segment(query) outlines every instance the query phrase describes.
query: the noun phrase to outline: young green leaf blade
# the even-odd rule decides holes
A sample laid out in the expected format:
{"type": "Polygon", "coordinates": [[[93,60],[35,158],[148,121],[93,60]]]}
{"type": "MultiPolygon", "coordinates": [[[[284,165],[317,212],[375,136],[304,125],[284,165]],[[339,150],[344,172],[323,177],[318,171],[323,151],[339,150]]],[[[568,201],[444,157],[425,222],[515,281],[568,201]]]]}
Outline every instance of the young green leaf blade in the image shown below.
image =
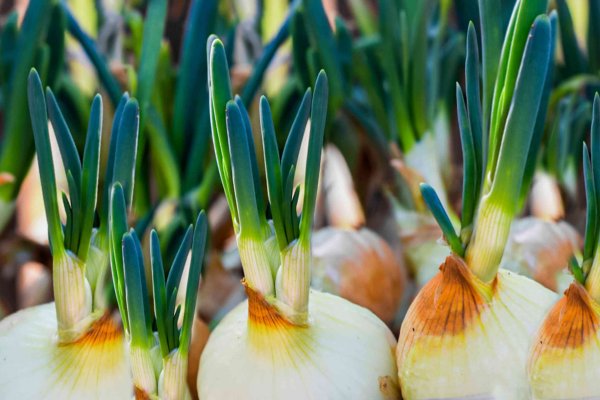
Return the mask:
{"type": "Polygon", "coordinates": [[[100,95],[96,95],[93,101],[90,116],[84,152],[82,178],[81,185],[82,193],[81,197],[82,213],[76,217],[81,219],[80,241],[77,253],[81,260],[86,260],[89,248],[96,208],[96,203],[98,188],[101,137],[102,127],[102,101],[100,95]]]}
{"type": "Polygon", "coordinates": [[[167,296],[169,296],[179,285],[192,243],[192,236],[193,230],[191,224],[187,229],[176,254],[167,278],[166,289],[167,296]]]}
{"type": "Polygon", "coordinates": [[[117,135],[117,141],[114,148],[114,156],[113,171],[111,183],[119,182],[123,188],[126,202],[128,208],[132,203],[138,142],[140,118],[140,112],[137,100],[132,98],[127,100],[122,112],[117,135]]]}
{"type": "Polygon", "coordinates": [[[241,113],[244,124],[244,131],[246,132],[248,147],[248,151],[252,172],[254,187],[254,191],[256,198],[257,210],[259,215],[265,215],[266,209],[265,202],[263,197],[256,155],[256,150],[252,133],[252,128],[250,118],[242,100],[239,96],[235,96],[235,101],[241,113]]]}
{"type": "Polygon", "coordinates": [[[512,215],[516,212],[524,171],[526,164],[534,131],[536,119],[542,99],[544,85],[551,60],[551,29],[549,20],[547,16],[543,15],[536,19],[529,35],[522,60],[512,99],[511,110],[507,117],[499,153],[498,160],[495,170],[502,171],[494,176],[490,195],[502,206],[507,214],[512,215]]]}
{"type": "Polygon", "coordinates": [[[479,185],[479,174],[475,141],[461,89],[457,82],[456,89],[456,97],[458,116],[458,122],[461,140],[463,159],[463,188],[462,193],[463,203],[461,219],[461,225],[463,229],[471,226],[473,222],[477,201],[479,197],[478,189],[479,185]]]}
{"type": "Polygon", "coordinates": [[[66,171],[71,171],[78,191],[81,191],[80,186],[82,171],[81,162],[78,151],[70,131],[54,95],[51,89],[47,87],[46,92],[46,98],[48,111],[48,115],[52,124],[63,162],[66,171]]]}
{"type": "MultiPolygon", "coordinates": [[[[120,126],[123,110],[129,99],[128,93],[124,93],[119,102],[114,114],[112,123],[111,132],[108,155],[105,172],[104,183],[104,189],[102,197],[102,207],[100,211],[100,221],[101,229],[108,230],[109,212],[112,187],[114,182],[113,180],[115,165],[116,149],[123,146],[120,142],[119,144],[120,126]]],[[[128,147],[132,146],[124,146],[128,147]]]]}
{"type": "Polygon", "coordinates": [[[136,247],[136,242],[132,233],[127,233],[123,236],[122,243],[122,248],[124,272],[125,284],[126,302],[128,311],[129,325],[132,344],[144,348],[148,348],[150,344],[148,339],[149,333],[147,330],[145,309],[144,304],[147,300],[143,295],[144,292],[142,286],[145,286],[144,268],[139,262],[138,251],[136,247]]]}
{"type": "Polygon", "coordinates": [[[183,354],[187,354],[190,346],[192,325],[195,317],[196,301],[206,246],[208,231],[208,224],[206,214],[202,210],[197,218],[194,230],[192,248],[191,261],[186,290],[184,313],[179,346],[183,354]]]}
{"type": "Polygon", "coordinates": [[[287,177],[292,165],[296,165],[301,145],[307,122],[310,116],[312,100],[312,93],[310,88],[306,90],[291,127],[283,150],[281,162],[281,169],[282,177],[287,177]]]}
{"type": "Polygon", "coordinates": [[[273,125],[272,116],[269,104],[265,96],[261,96],[259,110],[263,144],[265,171],[267,180],[267,188],[273,223],[277,240],[280,250],[284,249],[288,243],[285,231],[284,221],[282,212],[283,202],[283,192],[281,171],[278,148],[276,138],[275,130],[273,125]]]}
{"type": "Polygon", "coordinates": [[[464,254],[464,249],[460,239],[456,233],[452,224],[441,202],[434,189],[429,185],[425,183],[421,183],[420,188],[423,199],[440,227],[447,242],[454,253],[462,257],[464,254]]]}
{"type": "Polygon", "coordinates": [[[598,195],[595,184],[595,172],[592,166],[587,146],[584,142],[583,147],[583,166],[584,182],[586,201],[586,218],[583,253],[583,263],[584,269],[588,270],[587,266],[591,264],[597,246],[598,234],[598,208],[597,210],[598,195]]]}
{"type": "Polygon", "coordinates": [[[115,183],[110,189],[110,198],[109,241],[109,245],[111,264],[111,271],[117,302],[123,323],[125,332],[129,332],[129,323],[125,283],[125,274],[123,261],[122,240],[128,229],[127,222],[127,209],[124,192],[122,187],[119,183],[115,183]]]}
{"type": "Polygon", "coordinates": [[[161,352],[163,357],[167,356],[169,352],[167,337],[167,328],[165,325],[166,303],[166,291],[163,262],[157,232],[153,229],[151,232],[150,236],[152,279],[154,307],[154,313],[158,332],[158,336],[161,352]]]}
{"type": "Polygon", "coordinates": [[[481,114],[481,101],[480,92],[479,53],[474,25],[471,21],[468,28],[466,57],[465,66],[465,75],[468,117],[471,133],[473,140],[473,148],[475,155],[475,165],[477,172],[482,176],[475,181],[475,192],[477,193],[480,187],[480,183],[483,178],[483,165],[485,165],[485,151],[487,143],[487,139],[483,134],[484,129],[481,114]]]}
{"type": "Polygon", "coordinates": [[[322,70],[317,77],[311,107],[311,121],[305,173],[305,181],[303,207],[300,225],[300,235],[299,240],[307,245],[310,239],[319,180],[321,155],[323,143],[327,112],[328,98],[328,81],[327,74],[322,70]]]}
{"type": "Polygon", "coordinates": [[[240,234],[257,239],[261,238],[261,226],[260,222],[264,215],[260,216],[257,211],[256,196],[254,188],[254,178],[252,175],[252,169],[249,151],[248,136],[245,130],[243,119],[240,109],[234,101],[227,102],[227,125],[229,148],[231,156],[233,185],[235,190],[235,198],[237,206],[238,222],[240,226],[240,234]]]}
{"type": "Polygon", "coordinates": [[[36,71],[32,69],[29,75],[27,93],[32,126],[34,134],[34,138],[38,156],[38,163],[44,203],[49,232],[49,237],[52,254],[57,258],[64,250],[64,238],[58,209],[56,181],[47,121],[48,121],[44,94],[41,81],[36,71]]]}

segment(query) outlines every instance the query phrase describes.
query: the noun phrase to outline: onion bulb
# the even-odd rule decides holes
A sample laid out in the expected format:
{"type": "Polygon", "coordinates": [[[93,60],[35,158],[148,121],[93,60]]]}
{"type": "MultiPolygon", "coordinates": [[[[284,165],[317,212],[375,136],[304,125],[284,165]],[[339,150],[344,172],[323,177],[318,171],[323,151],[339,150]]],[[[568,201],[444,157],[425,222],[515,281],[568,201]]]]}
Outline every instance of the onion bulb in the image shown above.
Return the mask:
{"type": "Polygon", "coordinates": [[[273,218],[272,225],[266,220],[266,210],[261,191],[249,117],[240,98],[232,100],[225,49],[218,39],[211,37],[208,42],[209,58],[209,87],[213,141],[223,187],[229,203],[245,277],[244,282],[248,299],[233,310],[223,319],[212,333],[201,357],[197,385],[200,398],[204,400],[223,399],[382,399],[397,396],[397,372],[393,355],[394,337],[384,323],[369,311],[336,296],[310,290],[311,260],[311,234],[318,184],[321,153],[327,110],[327,78],[324,72],[319,73],[312,97],[310,89],[306,92],[294,121],[280,160],[269,104],[264,96],[260,102],[260,114],[269,204],[273,218]],[[301,142],[309,116],[311,120],[306,165],[301,216],[296,213],[299,191],[293,182],[301,142]],[[269,240],[274,240],[275,252],[268,251],[269,240]]]}
{"type": "Polygon", "coordinates": [[[366,228],[354,230],[327,227],[316,232],[312,238],[313,250],[313,259],[311,287],[340,296],[370,310],[387,324],[392,324],[400,306],[406,283],[406,277],[404,268],[388,244],[374,232],[366,228]]]}
{"type": "Polygon", "coordinates": [[[484,150],[480,135],[483,129],[480,112],[477,38],[473,24],[469,24],[467,40],[466,75],[467,103],[458,84],[456,88],[457,108],[464,162],[463,179],[463,201],[459,233],[455,228],[434,189],[425,183],[420,186],[423,199],[437,221],[452,252],[441,265],[438,274],[422,288],[409,309],[401,328],[396,355],[403,399],[457,398],[498,399],[527,399],[529,391],[526,369],[526,361],[533,334],[556,298],[556,294],[530,279],[499,268],[521,193],[523,177],[532,165],[526,160],[536,158],[534,140],[540,137],[536,120],[539,113],[543,122],[549,92],[541,90],[550,82],[548,70],[551,63],[555,30],[555,17],[539,16],[533,21],[534,15],[545,12],[545,5],[538,4],[537,10],[531,3],[517,2],[507,34],[494,94],[504,93],[503,102],[494,101],[491,113],[488,154],[491,158],[484,164],[482,157],[484,150]],[[512,68],[519,73],[511,76],[507,63],[513,63],[512,68]],[[521,16],[527,13],[532,20],[521,16]]]}
{"type": "Polygon", "coordinates": [[[557,292],[562,292],[570,285],[571,279],[566,272],[566,268],[570,259],[579,252],[582,240],[578,232],[565,221],[554,222],[531,217],[526,217],[513,222],[501,265],[501,267],[532,278],[546,287],[557,292]]]}
{"type": "Polygon", "coordinates": [[[442,265],[438,274],[422,288],[410,308],[402,325],[398,342],[397,357],[403,397],[407,399],[452,398],[465,398],[471,396],[478,398],[515,399],[525,398],[528,390],[525,366],[532,335],[555,298],[554,294],[533,281],[509,271],[500,270],[495,280],[488,285],[475,276],[462,259],[451,254],[442,265]]]}
{"type": "Polygon", "coordinates": [[[575,258],[569,264],[575,279],[546,317],[532,344],[528,366],[532,398],[537,399],[600,399],[600,243],[599,239],[600,227],[597,214],[597,208],[600,203],[600,193],[598,172],[600,167],[600,124],[600,96],[596,93],[593,105],[591,131],[591,154],[584,142],[583,149],[583,167],[586,197],[587,201],[586,228],[581,266],[575,258]]]}
{"type": "MultiPolygon", "coordinates": [[[[93,227],[94,214],[98,211],[104,217],[107,210],[96,210],[102,112],[101,96],[96,96],[92,104],[84,154],[82,163],[53,94],[48,90],[45,99],[40,79],[36,71],[32,70],[29,76],[28,99],[36,147],[53,262],[53,285],[55,302],[22,310],[0,322],[0,398],[7,399],[49,398],[54,399],[129,399],[134,392],[129,367],[129,362],[120,325],[107,310],[98,290],[107,267],[108,248],[98,248],[98,235],[107,234],[106,220],[102,217],[99,228],[93,227]],[[67,212],[67,219],[64,228],[60,220],[56,196],[57,192],[48,127],[48,112],[60,147],[62,159],[69,178],[69,197],[63,194],[63,203],[67,212]]],[[[120,174],[107,173],[107,183],[118,180],[132,190],[135,151],[124,154],[115,154],[135,147],[137,141],[139,110],[136,102],[125,95],[116,111],[108,164],[118,159],[120,167],[120,174]]]]}

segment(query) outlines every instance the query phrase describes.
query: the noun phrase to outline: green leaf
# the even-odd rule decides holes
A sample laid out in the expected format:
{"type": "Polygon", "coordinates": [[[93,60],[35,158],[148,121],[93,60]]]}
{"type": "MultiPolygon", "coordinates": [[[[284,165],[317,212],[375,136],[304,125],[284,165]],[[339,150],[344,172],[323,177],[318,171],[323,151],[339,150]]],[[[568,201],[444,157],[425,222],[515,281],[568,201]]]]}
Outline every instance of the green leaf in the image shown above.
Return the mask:
{"type": "Polygon", "coordinates": [[[600,70],[600,24],[596,23],[600,20],[600,2],[593,0],[588,0],[588,17],[587,46],[589,66],[591,72],[596,72],[600,70]]]}
{"type": "Polygon", "coordinates": [[[479,64],[479,52],[477,42],[477,38],[473,22],[469,23],[467,38],[467,46],[465,66],[465,75],[468,116],[473,144],[475,169],[481,176],[475,180],[474,190],[477,195],[479,193],[480,185],[483,178],[483,167],[485,164],[485,157],[484,153],[487,143],[487,138],[483,133],[484,128],[481,113],[480,81],[479,64]]]}
{"type": "Polygon", "coordinates": [[[247,138],[248,150],[254,186],[254,191],[256,198],[256,202],[258,215],[265,215],[266,209],[265,202],[263,197],[257,160],[256,157],[256,150],[254,145],[254,141],[252,133],[252,128],[250,118],[242,100],[239,96],[235,96],[235,102],[241,113],[244,124],[244,128],[247,138]]]}
{"type": "Polygon", "coordinates": [[[198,216],[195,224],[192,248],[192,253],[188,279],[187,283],[183,321],[181,331],[180,344],[180,348],[183,354],[187,355],[191,339],[191,332],[195,314],[196,301],[199,284],[199,279],[201,274],[206,246],[208,231],[208,224],[206,215],[203,210],[198,216]]]}
{"type": "Polygon", "coordinates": [[[297,1],[292,3],[289,9],[288,14],[274,37],[266,44],[260,57],[252,70],[252,73],[248,79],[243,89],[241,97],[244,104],[251,104],[254,97],[264,76],[266,69],[270,64],[279,48],[288,38],[290,34],[290,27],[292,19],[296,11],[299,1],[297,1]]]}
{"type": "Polygon", "coordinates": [[[525,168],[534,132],[535,124],[542,100],[543,91],[551,59],[551,29],[549,20],[547,16],[539,16],[536,20],[532,28],[525,48],[520,71],[517,79],[509,113],[505,125],[497,163],[494,171],[501,171],[494,176],[490,194],[504,209],[509,214],[515,215],[525,168]]]}
{"type": "Polygon", "coordinates": [[[96,95],[93,101],[90,116],[84,152],[82,178],[81,183],[82,193],[81,197],[82,213],[76,217],[81,219],[80,242],[77,255],[84,261],[87,259],[87,254],[89,249],[95,213],[98,188],[99,165],[100,159],[100,150],[102,126],[102,103],[100,95],[96,95]]]}
{"type": "Polygon", "coordinates": [[[150,348],[149,333],[147,330],[145,309],[144,304],[148,299],[144,297],[145,275],[143,265],[140,265],[136,243],[132,232],[124,234],[122,241],[122,245],[124,272],[126,300],[127,305],[130,331],[132,344],[145,348],[150,348]]]}
{"type": "Polygon", "coordinates": [[[177,290],[183,273],[192,242],[192,236],[193,230],[191,224],[187,229],[176,254],[170,269],[169,272],[166,285],[166,290],[167,296],[170,296],[173,291],[177,290]]]}
{"type": "Polygon", "coordinates": [[[121,97],[121,89],[119,84],[115,77],[113,76],[107,63],[96,47],[95,41],[87,34],[86,34],[78,23],[76,19],[65,4],[61,3],[67,17],[67,27],[70,34],[79,42],[95,68],[101,82],[107,91],[113,105],[117,105],[121,97]]]}
{"type": "Polygon", "coordinates": [[[110,239],[109,244],[110,253],[112,278],[114,285],[116,297],[123,323],[125,332],[129,332],[129,323],[127,302],[125,284],[125,275],[123,261],[122,241],[123,237],[127,232],[127,213],[125,197],[123,189],[119,183],[115,183],[110,189],[110,222],[109,235],[110,239]]]}
{"type": "Polygon", "coordinates": [[[328,81],[327,74],[322,70],[318,76],[315,85],[314,94],[312,100],[310,134],[307,155],[305,174],[304,197],[299,240],[305,244],[309,244],[314,215],[320,170],[321,154],[327,113],[328,97],[328,81]]]}
{"type": "Polygon", "coordinates": [[[329,83],[331,95],[330,102],[331,111],[336,111],[342,104],[345,96],[342,71],[335,39],[321,0],[301,0],[305,11],[305,19],[306,29],[313,45],[318,53],[319,59],[323,68],[327,73],[330,83],[329,83]]]}
{"type": "Polygon", "coordinates": [[[262,237],[261,222],[265,215],[259,215],[254,186],[254,178],[252,173],[251,156],[249,153],[250,146],[248,142],[249,136],[246,132],[241,111],[235,102],[231,101],[227,105],[227,129],[229,137],[229,151],[231,155],[231,159],[233,172],[233,182],[235,190],[235,198],[237,206],[237,211],[240,234],[257,239],[262,237]]]}
{"type": "Polygon", "coordinates": [[[109,148],[104,180],[104,189],[102,197],[102,208],[100,211],[100,223],[101,229],[107,230],[112,187],[114,182],[113,178],[115,166],[116,148],[124,146],[119,144],[119,131],[123,110],[129,98],[128,94],[124,93],[115,111],[112,123],[109,148]]]}
{"type": "Polygon", "coordinates": [[[579,47],[576,35],[574,31],[573,23],[569,9],[565,0],[556,0],[556,6],[560,23],[559,25],[563,56],[564,62],[569,75],[574,75],[587,72],[587,62],[579,47]]]}
{"type": "Polygon", "coordinates": [[[167,328],[165,325],[166,303],[166,290],[163,263],[158,236],[154,228],[151,232],[150,237],[152,277],[154,306],[154,311],[158,333],[159,342],[163,358],[169,354],[170,350],[168,346],[167,335],[167,328]]]}
{"type": "MultiPolygon", "coordinates": [[[[513,12],[502,50],[496,83],[494,91],[490,127],[490,146],[488,154],[488,170],[491,177],[494,178],[500,149],[500,145],[503,140],[503,133],[507,132],[505,125],[509,112],[513,103],[513,99],[524,56],[526,44],[531,41],[528,36],[536,29],[531,26],[536,24],[537,16],[545,12],[547,5],[547,0],[523,0],[517,3],[513,12]]],[[[535,88],[541,93],[541,88],[535,88]]],[[[547,30],[543,27],[542,31],[547,30]]]]}
{"type": "Polygon", "coordinates": [[[185,27],[181,52],[181,59],[177,76],[173,109],[173,124],[172,129],[173,147],[180,162],[186,153],[186,146],[191,140],[197,113],[204,113],[207,106],[206,96],[197,96],[206,93],[207,75],[207,53],[198,50],[198,43],[205,43],[213,29],[217,8],[217,0],[193,0],[190,6],[188,17],[185,27]]]}
{"type": "Polygon", "coordinates": [[[458,116],[458,123],[460,131],[463,159],[463,188],[462,193],[463,203],[461,219],[462,230],[470,228],[473,222],[477,201],[479,197],[478,189],[479,185],[480,173],[478,168],[476,146],[473,131],[472,133],[471,125],[465,104],[462,91],[457,82],[456,89],[456,97],[458,116]]]}
{"type": "Polygon", "coordinates": [[[289,132],[282,155],[281,164],[282,177],[287,177],[292,166],[296,164],[301,146],[306,126],[310,115],[312,101],[311,90],[310,88],[305,91],[304,96],[295,117],[289,132]]]}
{"type": "Polygon", "coordinates": [[[46,105],[41,81],[35,69],[32,69],[29,75],[27,93],[32,126],[34,134],[35,143],[38,155],[38,163],[44,203],[49,232],[49,239],[52,253],[56,258],[64,252],[64,238],[58,210],[57,195],[57,191],[54,168],[47,121],[46,105]]]}
{"type": "Polygon", "coordinates": [[[81,191],[80,186],[82,172],[81,171],[81,163],[78,151],[70,131],[53,93],[51,89],[47,87],[46,92],[46,98],[49,117],[53,127],[55,135],[59,148],[62,160],[66,171],[70,171],[76,184],[77,191],[81,191]]]}
{"type": "Polygon", "coordinates": [[[262,136],[267,187],[272,217],[276,236],[280,250],[283,250],[289,243],[286,236],[282,209],[285,205],[283,202],[283,195],[282,180],[279,153],[270,107],[266,97],[262,96],[260,100],[260,121],[262,136]]]}
{"type": "Polygon", "coordinates": [[[140,114],[138,103],[134,98],[128,99],[123,109],[121,118],[119,123],[118,132],[114,149],[114,162],[112,172],[111,183],[119,182],[123,188],[127,206],[131,206],[133,195],[136,159],[138,143],[140,114]]]}
{"type": "Polygon", "coordinates": [[[217,163],[225,195],[228,201],[230,211],[234,222],[234,226],[239,223],[237,213],[237,205],[234,192],[231,168],[231,158],[229,152],[229,146],[227,133],[226,112],[227,102],[232,99],[231,88],[229,77],[229,71],[225,49],[221,41],[215,36],[211,35],[207,42],[207,50],[209,53],[209,67],[208,74],[211,129],[217,163]]]}
{"type": "Polygon", "coordinates": [[[429,185],[425,183],[421,183],[420,188],[423,199],[442,230],[444,236],[450,247],[454,253],[461,257],[464,255],[464,249],[460,239],[456,233],[452,224],[441,202],[434,189],[429,185]]]}
{"type": "Polygon", "coordinates": [[[594,257],[594,252],[597,246],[598,234],[598,194],[596,191],[594,171],[590,158],[588,149],[585,143],[583,145],[583,168],[586,202],[586,220],[584,240],[583,259],[583,265],[585,266],[590,265],[594,257]]]}
{"type": "Polygon", "coordinates": [[[167,0],[149,0],[144,21],[142,49],[139,62],[137,96],[140,106],[141,112],[144,116],[150,103],[155,84],[156,73],[165,24],[167,9],[167,0]]]}
{"type": "MultiPolygon", "coordinates": [[[[0,156],[0,171],[12,174],[15,182],[0,186],[0,199],[8,203],[15,199],[22,181],[29,170],[34,153],[34,144],[28,112],[28,76],[32,67],[36,66],[40,55],[40,46],[46,35],[50,21],[52,6],[56,4],[56,0],[48,0],[36,3],[31,2],[26,11],[20,29],[14,49],[13,63],[8,80],[5,85],[4,93],[8,94],[3,108],[2,145],[0,156]]],[[[45,69],[39,68],[43,75],[45,69]]]]}

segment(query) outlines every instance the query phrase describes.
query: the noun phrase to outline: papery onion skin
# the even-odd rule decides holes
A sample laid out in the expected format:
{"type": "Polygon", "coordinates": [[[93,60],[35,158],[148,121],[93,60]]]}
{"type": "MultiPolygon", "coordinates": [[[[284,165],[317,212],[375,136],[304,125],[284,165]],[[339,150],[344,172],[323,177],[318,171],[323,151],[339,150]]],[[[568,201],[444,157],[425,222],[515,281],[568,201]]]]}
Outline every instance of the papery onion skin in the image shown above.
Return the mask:
{"type": "Polygon", "coordinates": [[[533,281],[508,271],[500,270],[492,284],[484,284],[472,273],[462,259],[451,254],[440,268],[440,272],[422,289],[411,306],[402,325],[397,350],[397,357],[400,382],[404,399],[452,398],[527,399],[529,394],[525,365],[532,336],[547,311],[556,298],[555,294],[533,281]]]}
{"type": "Polygon", "coordinates": [[[71,343],[61,345],[58,341],[56,314],[54,302],[19,311],[0,322],[0,399],[130,399],[133,393],[133,389],[128,358],[121,329],[109,316],[99,318],[82,337],[71,343]]]}
{"type": "Polygon", "coordinates": [[[212,333],[201,357],[198,379],[199,398],[203,400],[224,399],[333,399],[389,399],[396,384],[396,368],[393,353],[395,340],[388,328],[369,311],[336,296],[311,290],[309,300],[309,323],[305,326],[296,326],[290,322],[262,297],[248,288],[250,302],[245,301],[228,314],[212,333]]]}
{"type": "Polygon", "coordinates": [[[313,257],[311,286],[316,289],[340,296],[354,303],[367,308],[388,324],[392,323],[398,311],[406,284],[406,272],[404,266],[397,258],[390,246],[380,237],[368,229],[364,228],[357,230],[342,229],[329,227],[318,231],[312,237],[312,253],[313,257]]]}
{"type": "Polygon", "coordinates": [[[533,399],[593,399],[600,398],[600,305],[592,299],[584,287],[575,281],[565,292],[563,298],[552,308],[541,327],[533,344],[528,365],[528,369],[533,399]]]}

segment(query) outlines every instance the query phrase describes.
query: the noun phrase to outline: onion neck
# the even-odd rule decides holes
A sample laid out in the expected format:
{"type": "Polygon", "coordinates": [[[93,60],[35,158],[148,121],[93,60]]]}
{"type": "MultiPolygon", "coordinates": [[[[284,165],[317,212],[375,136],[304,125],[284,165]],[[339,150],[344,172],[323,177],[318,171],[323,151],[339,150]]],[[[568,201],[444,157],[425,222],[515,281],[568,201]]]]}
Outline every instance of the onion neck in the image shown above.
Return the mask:
{"type": "Polygon", "coordinates": [[[591,268],[589,273],[585,281],[585,287],[588,292],[590,296],[595,302],[600,304],[600,249],[598,249],[595,254],[591,268]]]}
{"type": "Polygon", "coordinates": [[[306,242],[301,238],[294,242],[281,252],[281,266],[278,271],[276,281],[276,290],[280,311],[288,317],[293,323],[302,325],[306,323],[308,318],[308,307],[310,283],[311,276],[310,271],[311,264],[310,241],[306,242]]]}
{"type": "Polygon", "coordinates": [[[465,257],[467,264],[476,276],[485,283],[490,283],[496,275],[503,255],[505,246],[509,236],[511,223],[513,217],[511,213],[507,212],[500,206],[494,203],[490,196],[488,195],[482,199],[478,212],[475,227],[471,241],[467,248],[465,257]]]}
{"type": "Polygon", "coordinates": [[[275,290],[271,264],[273,261],[266,249],[264,241],[238,234],[238,249],[246,281],[249,286],[254,290],[259,292],[265,297],[273,296],[275,290]]]}
{"type": "Polygon", "coordinates": [[[139,397],[150,397],[157,392],[157,385],[155,371],[151,353],[147,348],[130,343],[130,351],[129,349],[132,376],[136,393],[140,393],[139,397]]]}
{"type": "Polygon", "coordinates": [[[73,341],[80,337],[87,330],[94,319],[91,314],[92,312],[92,295],[89,283],[85,276],[85,264],[80,261],[75,255],[67,251],[56,252],[54,257],[53,268],[53,283],[58,329],[59,340],[64,343],[73,341]]]}
{"type": "Polygon", "coordinates": [[[172,351],[167,357],[163,358],[163,368],[159,380],[158,390],[159,398],[163,400],[187,400],[191,398],[186,379],[187,375],[187,365],[188,357],[182,353],[179,349],[172,351]]]}

